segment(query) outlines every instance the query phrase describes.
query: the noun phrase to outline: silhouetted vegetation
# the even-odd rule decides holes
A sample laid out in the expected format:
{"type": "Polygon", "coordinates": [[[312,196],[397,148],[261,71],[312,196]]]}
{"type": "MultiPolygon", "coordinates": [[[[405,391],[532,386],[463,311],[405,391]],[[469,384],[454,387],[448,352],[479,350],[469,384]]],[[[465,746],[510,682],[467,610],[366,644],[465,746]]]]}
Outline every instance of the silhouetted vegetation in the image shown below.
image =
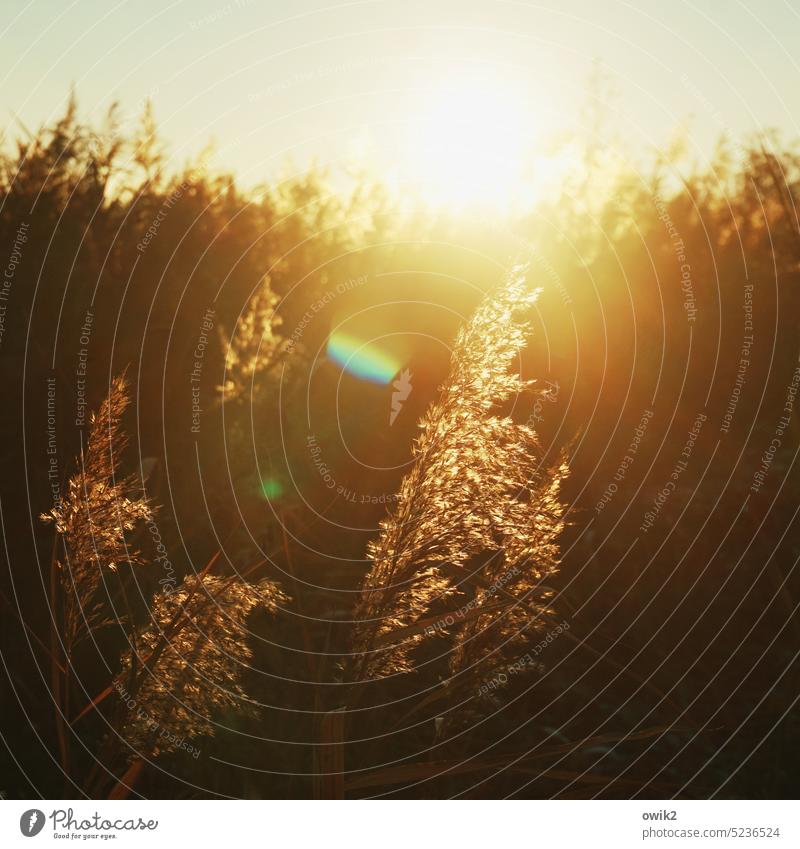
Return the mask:
{"type": "Polygon", "coordinates": [[[590,145],[560,197],[505,221],[433,214],[362,178],[349,190],[334,191],[322,172],[294,174],[267,186],[242,188],[207,155],[178,169],[171,166],[148,106],[137,132],[124,136],[114,108],[101,128],[85,126],[73,101],[61,121],[20,138],[0,161],[0,228],[3,262],[0,368],[4,393],[2,635],[4,653],[2,790],[6,796],[367,796],[794,796],[800,649],[795,394],[800,381],[798,189],[800,150],[771,136],[742,149],[723,141],[709,167],[691,169],[674,154],[639,170],[609,166],[590,145]],[[391,381],[362,380],[326,353],[334,333],[380,342],[411,377],[395,406],[391,381]]]}

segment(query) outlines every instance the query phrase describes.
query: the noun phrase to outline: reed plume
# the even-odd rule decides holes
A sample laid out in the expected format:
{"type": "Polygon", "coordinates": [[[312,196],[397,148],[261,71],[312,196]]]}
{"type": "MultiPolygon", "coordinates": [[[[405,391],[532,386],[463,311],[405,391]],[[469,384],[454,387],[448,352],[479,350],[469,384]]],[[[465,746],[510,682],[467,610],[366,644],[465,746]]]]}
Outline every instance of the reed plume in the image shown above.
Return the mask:
{"type": "Polygon", "coordinates": [[[411,670],[409,651],[427,636],[444,631],[454,634],[453,670],[461,669],[473,657],[491,651],[486,629],[506,611],[491,640],[500,640],[519,627],[531,611],[517,602],[530,599],[539,581],[555,568],[563,510],[557,494],[567,466],[541,472],[541,451],[534,430],[500,413],[501,406],[531,385],[510,369],[525,344],[529,328],[522,318],[537,296],[526,284],[525,269],[517,266],[497,289],[489,293],[455,341],[448,377],[439,396],[421,421],[421,432],[413,449],[413,467],[402,482],[394,511],[382,524],[380,536],[367,549],[372,565],[364,581],[356,615],[359,622],[354,641],[351,677],[357,681],[411,670]],[[451,597],[471,593],[470,602],[450,614],[431,619],[431,611],[451,597]]]}
{"type": "Polygon", "coordinates": [[[87,444],[78,461],[79,471],[68,480],[65,493],[49,512],[41,515],[43,522],[52,523],[63,544],[63,559],[54,555],[53,565],[62,589],[63,609],[63,636],[67,657],[78,642],[99,627],[120,620],[118,615],[113,618],[106,616],[104,600],[98,597],[98,590],[109,574],[116,572],[121,564],[138,565],[144,562],[140,552],[127,543],[126,534],[134,530],[138,523],[152,518],[152,509],[146,498],[134,493],[141,490],[135,475],[117,478],[118,462],[129,441],[121,428],[122,415],[130,403],[126,378],[122,374],[113,380],[108,395],[97,412],[91,415],[87,444]]]}
{"type": "Polygon", "coordinates": [[[256,376],[268,373],[280,362],[288,344],[278,331],[283,321],[276,311],[280,299],[271,287],[269,277],[265,277],[260,287],[250,299],[247,309],[239,319],[235,330],[229,340],[221,329],[219,333],[221,344],[225,353],[225,381],[219,388],[226,401],[243,397],[252,392],[256,376]]]}
{"type": "MultiPolygon", "coordinates": [[[[568,465],[563,461],[555,467],[540,471],[533,452],[521,450],[513,472],[518,495],[507,504],[507,514],[500,522],[502,541],[501,548],[485,559],[481,570],[457,575],[461,580],[460,590],[470,598],[462,604],[454,633],[454,646],[450,660],[450,670],[454,678],[460,673],[480,670],[483,677],[488,677],[511,662],[515,668],[521,664],[519,638],[529,638],[544,628],[554,615],[550,603],[553,593],[543,582],[557,570],[559,554],[558,538],[564,527],[564,506],[560,499],[561,484],[568,474],[568,465]]],[[[519,436],[533,448],[537,446],[531,434],[523,431],[519,436]]]]}
{"type": "Polygon", "coordinates": [[[258,606],[273,614],[286,597],[268,580],[253,585],[230,577],[219,577],[202,574],[187,577],[176,590],[155,596],[150,610],[151,624],[138,634],[132,648],[122,655],[122,671],[116,688],[127,706],[119,733],[131,748],[129,757],[154,757],[173,750],[185,740],[214,733],[213,714],[227,709],[252,710],[252,704],[240,684],[240,671],[248,666],[253,654],[247,642],[246,618],[258,606]]]}

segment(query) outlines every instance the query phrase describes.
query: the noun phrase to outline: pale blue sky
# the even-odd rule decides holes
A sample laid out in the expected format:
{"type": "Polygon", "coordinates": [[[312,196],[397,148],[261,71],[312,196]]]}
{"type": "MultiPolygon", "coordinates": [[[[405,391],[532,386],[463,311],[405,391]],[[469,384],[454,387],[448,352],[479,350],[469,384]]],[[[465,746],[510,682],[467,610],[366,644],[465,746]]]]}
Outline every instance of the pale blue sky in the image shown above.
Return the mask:
{"type": "Polygon", "coordinates": [[[722,0],[623,3],[562,0],[491,2],[484,0],[396,0],[337,3],[320,0],[180,0],[103,0],[3,0],[0,105],[6,127],[16,115],[34,127],[62,110],[69,85],[74,82],[84,114],[99,114],[117,97],[126,114],[137,112],[143,99],[152,94],[157,117],[177,161],[215,136],[224,162],[255,180],[272,175],[289,154],[301,166],[312,156],[337,165],[364,149],[381,165],[398,160],[426,92],[463,71],[514,82],[516,99],[538,130],[545,133],[574,121],[592,60],[601,60],[617,90],[615,122],[620,134],[635,144],[663,144],[669,132],[693,113],[692,140],[703,150],[723,130],[739,133],[776,125],[797,136],[800,111],[800,56],[800,7],[778,0],[742,3],[722,0]]]}

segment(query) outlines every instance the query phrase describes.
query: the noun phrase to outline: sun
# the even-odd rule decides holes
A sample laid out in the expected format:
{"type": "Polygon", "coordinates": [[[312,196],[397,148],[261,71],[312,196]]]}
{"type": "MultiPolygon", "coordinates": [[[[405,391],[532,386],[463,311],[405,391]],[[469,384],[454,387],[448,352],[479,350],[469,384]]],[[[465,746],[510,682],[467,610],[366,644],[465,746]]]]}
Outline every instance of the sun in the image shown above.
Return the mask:
{"type": "Polygon", "coordinates": [[[416,118],[410,124],[407,144],[408,168],[412,181],[422,196],[433,204],[460,208],[472,206],[506,207],[519,197],[521,189],[532,175],[537,125],[533,111],[521,88],[512,81],[484,71],[466,74],[441,81],[423,95],[416,118]]]}

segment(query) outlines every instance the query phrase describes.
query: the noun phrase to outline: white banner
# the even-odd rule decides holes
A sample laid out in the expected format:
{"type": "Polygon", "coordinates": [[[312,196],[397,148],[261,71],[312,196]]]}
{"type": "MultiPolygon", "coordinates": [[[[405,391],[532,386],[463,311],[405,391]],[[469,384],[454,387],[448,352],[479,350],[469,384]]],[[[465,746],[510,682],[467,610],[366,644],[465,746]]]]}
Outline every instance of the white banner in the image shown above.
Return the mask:
{"type": "Polygon", "coordinates": [[[508,847],[511,839],[516,846],[607,847],[614,849],[637,846],[790,847],[800,847],[798,804],[792,801],[692,801],[670,802],[628,801],[468,801],[450,803],[433,801],[359,801],[337,802],[282,801],[74,801],[0,801],[0,846],[28,846],[54,841],[109,842],[119,846],[174,847],[322,846],[346,849],[406,849],[410,847],[508,847]]]}

